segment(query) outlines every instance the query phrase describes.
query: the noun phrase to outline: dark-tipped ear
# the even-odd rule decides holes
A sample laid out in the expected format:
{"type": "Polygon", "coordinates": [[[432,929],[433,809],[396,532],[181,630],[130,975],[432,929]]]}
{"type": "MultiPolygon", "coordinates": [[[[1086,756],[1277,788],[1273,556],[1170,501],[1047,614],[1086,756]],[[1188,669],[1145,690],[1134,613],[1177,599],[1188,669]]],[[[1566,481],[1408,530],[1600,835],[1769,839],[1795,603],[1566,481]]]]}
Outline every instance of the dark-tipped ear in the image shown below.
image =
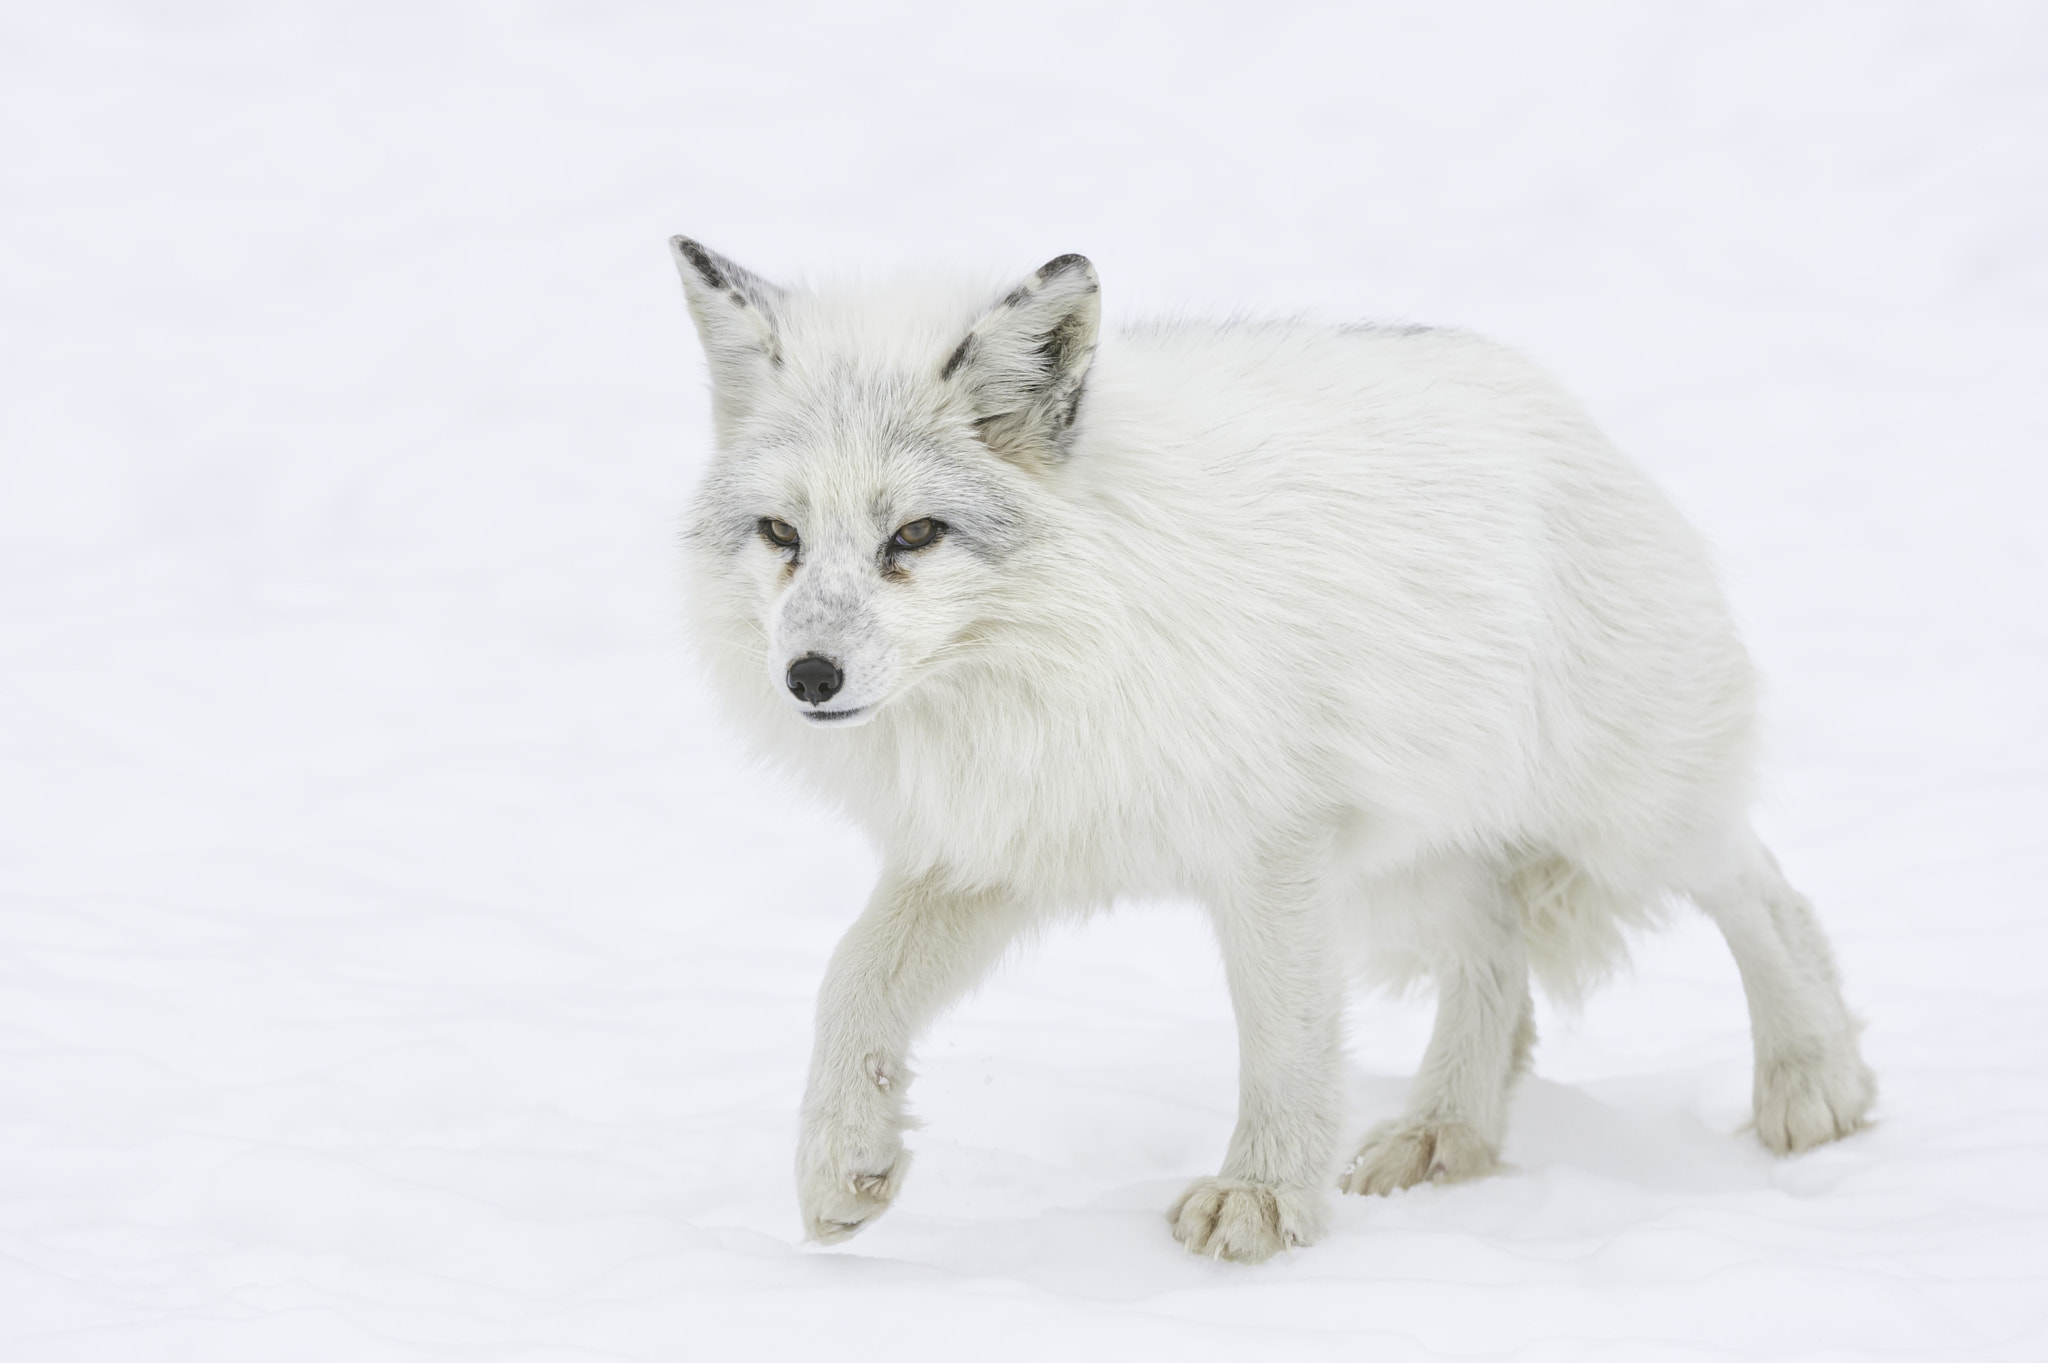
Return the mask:
{"type": "Polygon", "coordinates": [[[1069,254],[1050,261],[985,314],[944,361],[939,375],[966,399],[983,442],[999,454],[1027,462],[1060,458],[1076,415],[1095,350],[1099,325],[1099,284],[1092,264],[1083,256],[1069,254]]]}
{"type": "Polygon", "coordinates": [[[670,238],[671,251],[684,285],[689,308],[708,359],[713,382],[714,420],[721,436],[752,408],[783,362],[776,320],[776,307],[786,296],[785,292],[685,236],[670,238]]]}

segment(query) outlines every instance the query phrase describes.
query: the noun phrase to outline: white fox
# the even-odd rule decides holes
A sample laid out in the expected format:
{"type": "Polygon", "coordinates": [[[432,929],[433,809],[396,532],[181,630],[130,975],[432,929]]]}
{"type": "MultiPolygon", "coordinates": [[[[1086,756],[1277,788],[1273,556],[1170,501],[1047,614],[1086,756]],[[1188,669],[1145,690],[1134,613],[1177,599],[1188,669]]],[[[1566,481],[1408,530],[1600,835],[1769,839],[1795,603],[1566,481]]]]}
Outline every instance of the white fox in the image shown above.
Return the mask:
{"type": "Polygon", "coordinates": [[[822,989],[796,1169],[808,1234],[826,1242],[852,1235],[891,1204],[905,1175],[907,1055],[916,1035],[1036,923],[1142,896],[1189,896],[1212,914],[1239,1027],[1239,1121],[1217,1176],[1197,1178],[1168,1213],[1174,1235],[1196,1253],[1254,1262],[1317,1237],[1331,1185],[1364,1194],[1494,1170],[1512,1086],[1534,1044],[1529,978],[1568,998],[1594,984],[1667,897],[1688,896],[1720,926],[1741,968],[1755,1039],[1755,1129],[1772,1151],[1793,1152],[1856,1130],[1876,1092],[1820,926],[1748,825],[1756,689],[1700,541],[1545,375],[1511,352],[1461,331],[1273,323],[1157,324],[1099,338],[1098,276],[1084,257],[1059,256],[1007,293],[966,288],[782,289],[680,236],[671,243],[710,366],[717,451],[688,523],[695,631],[725,700],[765,750],[818,785],[871,831],[886,858],[880,884],[833,956],[822,989]],[[1341,1170],[1340,1018],[1347,983],[1361,976],[1395,984],[1428,976],[1439,998],[1436,1026],[1404,1114],[1371,1130],[1341,1170]]]}

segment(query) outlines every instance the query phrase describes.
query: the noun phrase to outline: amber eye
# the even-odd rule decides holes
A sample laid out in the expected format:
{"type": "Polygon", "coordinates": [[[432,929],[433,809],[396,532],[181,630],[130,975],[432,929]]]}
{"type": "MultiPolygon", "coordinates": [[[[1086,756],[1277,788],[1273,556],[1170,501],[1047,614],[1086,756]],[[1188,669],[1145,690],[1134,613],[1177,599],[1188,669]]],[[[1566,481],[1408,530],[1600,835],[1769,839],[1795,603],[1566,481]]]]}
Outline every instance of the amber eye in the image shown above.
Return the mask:
{"type": "Polygon", "coordinates": [[[767,517],[761,519],[759,523],[760,533],[774,544],[781,547],[794,547],[798,542],[799,536],[795,527],[777,518],[767,517]]]}
{"type": "Polygon", "coordinates": [[[927,547],[938,539],[945,528],[943,524],[931,518],[921,518],[899,528],[892,537],[890,543],[893,548],[912,550],[927,547]]]}

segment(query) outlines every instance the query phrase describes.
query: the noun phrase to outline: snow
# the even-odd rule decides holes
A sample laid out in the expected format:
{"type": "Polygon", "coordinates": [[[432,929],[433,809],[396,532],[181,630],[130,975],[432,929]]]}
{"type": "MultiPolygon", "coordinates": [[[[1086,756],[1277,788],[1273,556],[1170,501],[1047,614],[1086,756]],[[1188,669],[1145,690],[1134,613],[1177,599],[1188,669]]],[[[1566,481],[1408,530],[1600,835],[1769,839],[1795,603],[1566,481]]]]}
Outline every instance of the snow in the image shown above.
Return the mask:
{"type": "MultiPolygon", "coordinates": [[[[142,1],[0,11],[0,1325],[7,1360],[533,1360],[1253,1357],[1616,1359],[2048,1357],[2048,562],[2048,16],[2030,5],[1397,6],[259,6],[142,1]],[[1014,276],[1071,249],[1097,261],[1111,315],[1243,307],[1462,323],[1521,345],[1563,377],[1709,534],[1771,694],[1768,836],[1831,928],[1884,1090],[1879,1124],[1844,1144],[1780,1163],[1747,1136],[1747,1016],[1726,950],[1689,917],[1577,1017],[1549,1015],[1499,1179],[1339,1204],[1325,1242],[1257,1269],[1193,1260],[1168,1238],[1163,1208],[1219,1159],[1234,1114],[1234,1041],[1215,953],[1190,906],[1141,905],[1041,943],[934,1030],[921,1051],[915,1169],[897,1209],[846,1247],[803,1246],[789,1174],[814,983],[876,869],[861,836],[751,765],[714,717],[682,644],[676,526],[709,436],[700,362],[662,242],[682,230],[772,276],[952,263],[1014,276]]],[[[1371,999],[1354,1013],[1354,1125],[1392,1111],[1426,1035],[1428,1001],[1371,999]]]]}

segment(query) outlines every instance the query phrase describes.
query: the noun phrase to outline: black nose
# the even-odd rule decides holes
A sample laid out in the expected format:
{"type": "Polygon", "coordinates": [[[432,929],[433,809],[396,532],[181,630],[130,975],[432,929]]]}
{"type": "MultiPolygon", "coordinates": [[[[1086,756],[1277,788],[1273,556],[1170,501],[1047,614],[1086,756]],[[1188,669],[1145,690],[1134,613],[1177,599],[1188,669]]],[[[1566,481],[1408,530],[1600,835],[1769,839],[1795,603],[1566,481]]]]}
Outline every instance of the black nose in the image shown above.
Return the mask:
{"type": "Polygon", "coordinates": [[[828,700],[842,688],[844,678],[840,668],[828,659],[816,654],[808,654],[790,665],[787,675],[787,686],[798,698],[813,705],[819,705],[828,700]]]}

